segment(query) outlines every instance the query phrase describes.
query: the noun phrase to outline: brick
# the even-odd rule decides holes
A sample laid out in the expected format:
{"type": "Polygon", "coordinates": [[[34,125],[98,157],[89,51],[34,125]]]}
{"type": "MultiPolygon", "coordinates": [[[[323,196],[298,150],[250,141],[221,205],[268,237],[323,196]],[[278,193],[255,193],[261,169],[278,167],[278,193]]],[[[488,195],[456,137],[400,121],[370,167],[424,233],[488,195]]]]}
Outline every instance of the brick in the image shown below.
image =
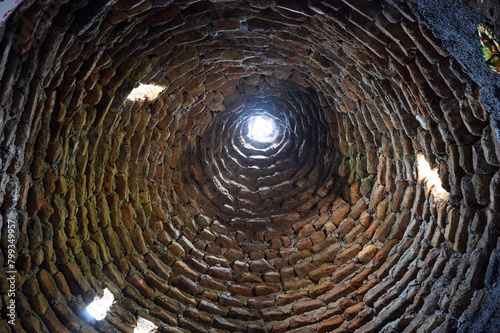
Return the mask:
{"type": "Polygon", "coordinates": [[[270,271],[273,271],[274,269],[275,268],[271,265],[270,265],[268,261],[264,259],[259,259],[261,260],[255,260],[250,262],[250,270],[253,272],[260,274],[270,271]]]}
{"type": "Polygon", "coordinates": [[[198,289],[197,284],[184,276],[180,275],[176,276],[174,276],[169,280],[170,285],[178,288],[184,292],[191,295],[195,295],[198,293],[198,289]]]}
{"type": "Polygon", "coordinates": [[[345,236],[347,234],[352,230],[356,223],[356,222],[353,217],[348,217],[341,222],[337,230],[338,237],[339,239],[343,239],[345,236]]]}
{"type": "Polygon", "coordinates": [[[231,262],[233,262],[244,259],[245,256],[244,255],[242,251],[234,250],[235,249],[230,249],[230,250],[224,253],[224,258],[231,262]]]}
{"type": "Polygon", "coordinates": [[[399,240],[395,239],[391,239],[393,240],[388,241],[381,250],[379,250],[374,259],[374,264],[376,267],[380,267],[386,259],[389,253],[393,246],[397,244],[399,240]]]}
{"type": "MultiPolygon", "coordinates": [[[[366,230],[361,230],[360,228],[359,232],[363,232],[363,234],[359,237],[358,242],[360,244],[365,244],[370,240],[371,240],[376,231],[380,225],[381,221],[377,219],[375,219],[366,230]]],[[[354,235],[349,238],[353,239],[354,235]]]]}
{"type": "MultiPolygon", "coordinates": [[[[198,321],[195,320],[199,318],[191,320],[184,317],[181,317],[178,321],[178,325],[179,327],[189,331],[190,332],[194,332],[199,333],[208,331],[207,330],[207,328],[202,325],[200,325],[198,321]]],[[[185,316],[189,317],[189,314],[185,316]]]]}
{"type": "Polygon", "coordinates": [[[244,307],[245,303],[238,298],[224,294],[219,297],[219,302],[221,306],[228,307],[234,306],[239,307],[244,307]]]}
{"type": "Polygon", "coordinates": [[[295,269],[297,276],[301,279],[305,277],[313,270],[317,268],[317,266],[312,263],[308,261],[304,261],[295,265],[295,269]]]}
{"type": "Polygon", "coordinates": [[[275,309],[271,309],[267,310],[267,309],[262,311],[262,316],[263,320],[267,322],[276,321],[280,321],[284,320],[289,317],[289,313],[282,311],[284,310],[275,309]]]}
{"type": "Polygon", "coordinates": [[[360,252],[362,248],[360,244],[355,244],[349,248],[337,254],[336,259],[335,257],[335,262],[338,266],[342,266],[345,263],[356,257],[356,255],[360,252]]]}
{"type": "Polygon", "coordinates": [[[216,317],[215,319],[214,317],[214,322],[213,327],[225,330],[232,332],[241,332],[245,331],[245,327],[242,325],[234,321],[227,320],[223,318],[216,317]]]}
{"type": "Polygon", "coordinates": [[[358,259],[362,262],[366,264],[371,261],[378,251],[378,248],[374,245],[373,244],[365,247],[357,254],[358,259]]]}
{"type": "Polygon", "coordinates": [[[260,296],[274,294],[278,293],[280,291],[278,286],[273,285],[269,285],[263,284],[265,285],[259,285],[255,286],[255,292],[256,296],[260,296]]]}
{"type": "Polygon", "coordinates": [[[283,306],[292,303],[296,301],[307,297],[308,293],[308,291],[300,291],[296,292],[282,294],[278,294],[276,298],[278,306],[283,306]]]}
{"type": "Polygon", "coordinates": [[[396,220],[396,214],[392,213],[391,212],[381,224],[376,233],[375,234],[375,238],[381,242],[385,242],[387,239],[396,220]]]}
{"type": "Polygon", "coordinates": [[[287,332],[287,328],[285,324],[281,322],[281,323],[274,324],[272,327],[272,331],[270,332],[277,333],[282,333],[287,332]]]}
{"type": "Polygon", "coordinates": [[[148,247],[145,240],[143,233],[143,231],[139,228],[135,228],[137,229],[132,230],[129,232],[130,236],[130,240],[131,240],[134,247],[137,252],[142,255],[146,254],[148,251],[148,247]]]}
{"type": "Polygon", "coordinates": [[[405,232],[410,222],[411,216],[411,211],[405,208],[400,214],[398,214],[397,218],[394,224],[393,229],[392,236],[397,239],[402,239],[405,232]]]}
{"type": "Polygon", "coordinates": [[[465,253],[467,249],[467,243],[469,235],[468,229],[470,220],[467,216],[460,216],[460,217],[456,232],[454,239],[455,241],[453,247],[454,251],[458,253],[465,253]]]}
{"type": "Polygon", "coordinates": [[[281,281],[280,274],[277,272],[268,272],[264,273],[264,280],[266,283],[270,283],[277,284],[281,283],[281,281]]]}
{"type": "Polygon", "coordinates": [[[235,307],[231,307],[229,310],[228,314],[228,318],[239,319],[237,320],[246,321],[252,321],[259,320],[261,316],[258,312],[252,310],[244,309],[246,308],[235,307]]]}
{"type": "Polygon", "coordinates": [[[259,251],[263,251],[267,249],[267,247],[265,244],[259,243],[242,242],[241,244],[241,248],[243,251],[243,252],[247,253],[259,251]]]}
{"type": "Polygon", "coordinates": [[[147,285],[158,290],[158,291],[162,293],[166,293],[168,291],[169,287],[167,283],[162,281],[159,277],[154,274],[147,274],[143,277],[147,285]]]}
{"type": "Polygon", "coordinates": [[[311,298],[315,298],[320,296],[324,294],[330,290],[335,286],[335,283],[331,280],[327,280],[314,286],[309,289],[309,295],[311,298]]]}
{"type": "Polygon", "coordinates": [[[293,306],[293,311],[295,315],[299,315],[325,306],[324,302],[320,300],[308,300],[310,301],[305,301],[298,303],[293,306]]]}
{"type": "Polygon", "coordinates": [[[342,281],[361,267],[361,265],[356,263],[352,263],[347,265],[343,268],[339,270],[337,270],[334,274],[334,278],[337,283],[342,281]]]}
{"type": "Polygon", "coordinates": [[[318,332],[323,333],[329,332],[341,326],[344,321],[343,317],[341,316],[336,316],[332,318],[318,324],[317,329],[318,332]]]}
{"type": "Polygon", "coordinates": [[[233,284],[229,286],[229,290],[231,293],[231,294],[239,296],[245,296],[249,297],[254,296],[254,293],[251,287],[242,285],[234,284],[233,284]]]}
{"type": "Polygon", "coordinates": [[[211,267],[207,270],[207,274],[215,278],[230,281],[228,280],[232,280],[232,271],[230,268],[220,267],[211,267]]]}
{"type": "Polygon", "coordinates": [[[302,280],[294,281],[292,281],[284,283],[283,288],[286,292],[291,291],[303,289],[313,284],[314,283],[309,280],[303,279],[302,280]]]}
{"type": "Polygon", "coordinates": [[[343,283],[344,284],[340,284],[335,287],[330,291],[321,297],[322,300],[327,304],[333,303],[334,302],[344,297],[345,297],[356,290],[349,284],[343,283]]]}
{"type": "Polygon", "coordinates": [[[410,303],[406,299],[402,298],[397,298],[388,309],[387,309],[374,319],[375,327],[382,327],[387,323],[396,319],[403,314],[406,308],[410,303]]]}
{"type": "Polygon", "coordinates": [[[300,331],[305,333],[308,332],[312,333],[316,331],[311,327],[304,327],[302,326],[307,326],[313,324],[317,322],[317,319],[312,315],[305,315],[301,316],[294,316],[291,320],[289,326],[290,332],[298,332],[299,329],[300,331]]]}
{"type": "Polygon", "coordinates": [[[294,265],[301,260],[306,259],[312,256],[314,254],[309,250],[303,250],[303,251],[293,254],[288,260],[288,262],[292,265],[294,265]]]}
{"type": "Polygon", "coordinates": [[[333,272],[337,269],[337,266],[332,264],[326,264],[314,270],[309,272],[309,277],[312,281],[317,283],[321,278],[331,276],[333,272]]]}
{"type": "MultiPolygon", "coordinates": [[[[155,255],[150,252],[144,257],[145,264],[146,263],[147,264],[149,269],[153,270],[158,276],[166,280],[170,279],[170,275],[169,273],[162,262],[155,255]]],[[[193,272],[193,277],[197,276],[197,274],[193,272]]]]}
{"type": "Polygon", "coordinates": [[[125,279],[140,291],[143,296],[149,298],[150,300],[154,300],[155,296],[152,290],[150,290],[148,286],[144,280],[140,276],[136,274],[131,274],[133,275],[130,275],[125,279]]]}
{"type": "Polygon", "coordinates": [[[39,283],[40,289],[43,293],[49,303],[51,304],[57,299],[58,295],[58,290],[51,275],[45,270],[40,270],[37,274],[38,281],[39,283]]]}
{"type": "Polygon", "coordinates": [[[296,245],[297,250],[300,251],[306,250],[312,247],[313,245],[312,241],[310,239],[306,238],[299,240],[296,245]]]}
{"type": "Polygon", "coordinates": [[[332,215],[331,222],[337,226],[339,226],[340,222],[345,219],[348,215],[351,209],[351,206],[347,204],[346,204],[333,211],[332,215]]]}
{"type": "Polygon", "coordinates": [[[183,262],[181,261],[175,261],[174,265],[172,267],[173,272],[179,274],[179,275],[183,275],[194,281],[198,279],[200,274],[189,267],[183,262]]]}
{"type": "Polygon", "coordinates": [[[171,297],[177,300],[183,304],[195,307],[198,303],[196,299],[193,297],[185,293],[179,289],[175,287],[170,287],[167,293],[167,296],[171,297]]]}
{"type": "Polygon", "coordinates": [[[447,218],[447,222],[444,235],[446,239],[452,242],[454,241],[460,218],[460,212],[458,208],[454,207],[452,207],[448,213],[447,218]]]}
{"type": "Polygon", "coordinates": [[[247,272],[243,272],[243,273],[237,276],[236,282],[240,284],[249,283],[263,283],[263,282],[262,278],[258,275],[254,273],[247,272]]]}
{"type": "Polygon", "coordinates": [[[325,263],[331,263],[334,261],[335,257],[340,250],[342,246],[338,243],[336,243],[331,245],[319,253],[313,256],[313,260],[317,265],[321,265],[325,263]]]}
{"type": "Polygon", "coordinates": [[[311,252],[316,253],[320,252],[327,248],[329,246],[339,241],[334,237],[326,237],[326,238],[322,240],[322,241],[315,245],[310,249],[311,252]]]}
{"type": "Polygon", "coordinates": [[[59,267],[64,276],[65,280],[69,282],[69,287],[72,293],[78,296],[86,292],[90,289],[90,285],[83,275],[79,268],[76,264],[72,262],[67,262],[69,263],[61,264],[59,267]]]}

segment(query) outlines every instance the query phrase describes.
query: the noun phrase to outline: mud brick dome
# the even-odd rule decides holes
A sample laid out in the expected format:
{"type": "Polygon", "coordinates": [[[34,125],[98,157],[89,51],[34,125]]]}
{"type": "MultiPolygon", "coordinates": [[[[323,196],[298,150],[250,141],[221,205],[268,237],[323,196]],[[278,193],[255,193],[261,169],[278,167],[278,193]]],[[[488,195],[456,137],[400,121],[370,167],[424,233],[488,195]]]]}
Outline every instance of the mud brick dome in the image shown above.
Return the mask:
{"type": "Polygon", "coordinates": [[[476,25],[489,24],[492,34],[500,33],[498,5],[494,1],[292,0],[110,0],[43,1],[23,0],[0,29],[0,181],[1,260],[0,285],[1,332],[150,332],[143,322],[156,326],[156,332],[337,332],[499,332],[500,266],[500,143],[499,139],[500,77],[483,62],[476,25]],[[94,319],[85,308],[105,294],[114,299],[103,320],[94,319]],[[15,244],[15,267],[9,267],[8,244],[15,244]],[[15,321],[8,323],[10,301],[15,300],[15,321]],[[7,280],[14,275],[15,287],[7,280]]]}

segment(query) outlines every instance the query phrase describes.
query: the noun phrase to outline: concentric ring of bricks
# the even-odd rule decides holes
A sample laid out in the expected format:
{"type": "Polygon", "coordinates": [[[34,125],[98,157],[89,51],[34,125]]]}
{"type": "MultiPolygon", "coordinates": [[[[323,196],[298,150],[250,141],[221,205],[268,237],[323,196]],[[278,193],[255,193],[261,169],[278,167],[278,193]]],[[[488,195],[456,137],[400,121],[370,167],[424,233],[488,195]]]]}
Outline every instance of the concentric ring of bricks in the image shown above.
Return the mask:
{"type": "MultiPolygon", "coordinates": [[[[195,173],[204,176],[197,181],[200,193],[204,193],[208,202],[220,212],[219,218],[231,225],[246,228],[254,224],[282,229],[287,215],[296,209],[290,201],[304,190],[318,187],[325,182],[325,178],[318,178],[318,174],[333,173],[330,166],[320,163],[328,155],[332,155],[325,149],[330,149],[326,142],[330,135],[325,124],[315,123],[321,120],[317,114],[321,112],[315,101],[309,98],[299,97],[304,93],[298,90],[268,102],[263,98],[256,97],[237,109],[228,109],[215,115],[204,136],[198,144],[202,154],[195,152],[184,162],[200,169],[195,173]],[[260,150],[244,145],[241,136],[246,119],[251,115],[267,109],[276,114],[280,122],[286,124],[278,135],[278,142],[269,149],[260,150]],[[280,219],[284,222],[273,224],[273,219],[280,219]]],[[[304,211],[300,214],[304,216],[310,211],[304,211]]],[[[294,217],[288,224],[296,222],[294,217]]],[[[296,206],[304,204],[299,201],[296,206]]]]}

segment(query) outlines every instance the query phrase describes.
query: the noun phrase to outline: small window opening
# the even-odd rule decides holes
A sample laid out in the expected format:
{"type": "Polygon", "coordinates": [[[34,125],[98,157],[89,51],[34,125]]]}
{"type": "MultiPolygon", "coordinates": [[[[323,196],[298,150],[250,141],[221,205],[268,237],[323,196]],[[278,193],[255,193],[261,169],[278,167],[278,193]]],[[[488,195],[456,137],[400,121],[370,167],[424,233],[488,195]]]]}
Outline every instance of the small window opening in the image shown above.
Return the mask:
{"type": "Polygon", "coordinates": [[[113,294],[106,288],[101,298],[95,297],[94,301],[89,305],[88,305],[86,309],[89,314],[97,320],[101,320],[105,318],[107,313],[110,309],[111,305],[113,304],[114,298],[113,294]]]}
{"type": "Polygon", "coordinates": [[[253,140],[260,142],[271,142],[275,139],[276,135],[276,127],[274,121],[270,117],[263,115],[257,115],[251,117],[247,120],[248,132],[248,137],[253,140]]]}
{"type": "Polygon", "coordinates": [[[144,318],[140,317],[138,317],[137,325],[134,330],[134,333],[155,333],[158,327],[152,322],[144,318]]]}
{"type": "Polygon", "coordinates": [[[147,100],[151,101],[155,99],[166,90],[166,87],[152,84],[139,84],[139,86],[138,87],[133,89],[128,96],[127,99],[132,100],[147,100]]]}
{"type": "Polygon", "coordinates": [[[442,183],[440,178],[438,169],[432,169],[429,163],[425,157],[423,153],[417,153],[417,163],[418,179],[420,183],[426,183],[427,188],[431,190],[435,197],[440,197],[447,196],[449,193],[442,187],[442,183]]]}

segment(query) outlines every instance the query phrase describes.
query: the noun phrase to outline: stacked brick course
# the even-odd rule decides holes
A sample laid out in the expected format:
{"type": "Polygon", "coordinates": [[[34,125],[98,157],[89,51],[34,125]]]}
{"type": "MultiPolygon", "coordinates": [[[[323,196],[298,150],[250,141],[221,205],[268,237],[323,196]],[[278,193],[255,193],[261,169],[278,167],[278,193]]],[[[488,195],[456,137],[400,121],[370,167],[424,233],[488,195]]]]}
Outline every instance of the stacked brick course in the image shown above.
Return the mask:
{"type": "MultiPolygon", "coordinates": [[[[0,207],[3,224],[2,245],[7,243],[7,221],[15,221],[17,243],[16,326],[0,322],[0,332],[132,332],[139,316],[154,322],[161,332],[417,332],[455,332],[460,319],[479,310],[486,293],[485,277],[492,254],[498,252],[500,197],[500,144],[479,97],[479,88],[404,3],[389,1],[257,1],[39,1],[25,0],[0,32],[0,207]],[[269,110],[282,124],[279,147],[265,148],[259,155],[240,138],[244,121],[255,110],[269,110]],[[108,287],[116,300],[103,322],[90,319],[84,308],[108,287]],[[160,97],[126,97],[141,83],[165,87],[160,97]],[[423,160],[438,171],[442,186],[432,183],[418,165],[423,160]]],[[[6,271],[0,274],[0,308],[6,314],[7,294],[6,271]]]]}

